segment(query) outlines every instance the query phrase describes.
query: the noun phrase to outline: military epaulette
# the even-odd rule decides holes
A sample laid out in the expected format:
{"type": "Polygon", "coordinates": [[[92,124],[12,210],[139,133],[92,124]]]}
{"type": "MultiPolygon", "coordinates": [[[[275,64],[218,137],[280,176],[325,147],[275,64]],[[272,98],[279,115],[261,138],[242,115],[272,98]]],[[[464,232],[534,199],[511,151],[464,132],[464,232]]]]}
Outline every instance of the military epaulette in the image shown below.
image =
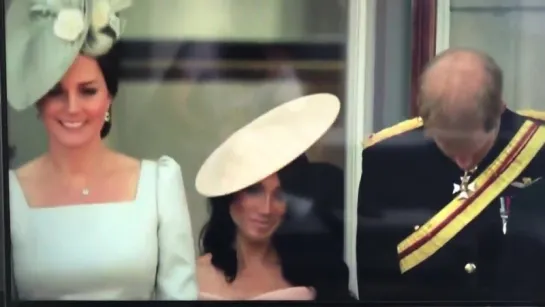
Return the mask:
{"type": "Polygon", "coordinates": [[[418,128],[422,126],[423,122],[420,117],[416,117],[408,120],[403,121],[392,126],[384,129],[378,132],[371,135],[366,141],[362,142],[364,147],[365,148],[369,147],[384,140],[392,137],[418,128]]]}
{"type": "Polygon", "coordinates": [[[517,113],[523,116],[538,120],[543,121],[545,121],[545,111],[539,111],[533,110],[527,109],[529,110],[523,110],[517,111],[517,113]]]}

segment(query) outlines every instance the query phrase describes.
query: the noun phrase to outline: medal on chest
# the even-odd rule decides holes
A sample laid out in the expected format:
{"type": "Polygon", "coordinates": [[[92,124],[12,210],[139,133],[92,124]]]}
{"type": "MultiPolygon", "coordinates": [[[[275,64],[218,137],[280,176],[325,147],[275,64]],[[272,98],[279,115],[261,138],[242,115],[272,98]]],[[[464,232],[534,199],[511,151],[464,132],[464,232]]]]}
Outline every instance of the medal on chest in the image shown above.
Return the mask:
{"type": "Polygon", "coordinates": [[[502,231],[504,235],[507,233],[507,226],[510,210],[510,198],[508,197],[500,197],[500,217],[502,221],[502,231]]]}
{"type": "Polygon", "coordinates": [[[460,177],[460,184],[454,183],[453,194],[459,193],[458,196],[459,199],[466,199],[470,197],[472,193],[476,191],[476,186],[475,182],[470,182],[471,180],[471,174],[477,169],[475,168],[469,171],[464,171],[464,173],[462,177],[460,177]]]}

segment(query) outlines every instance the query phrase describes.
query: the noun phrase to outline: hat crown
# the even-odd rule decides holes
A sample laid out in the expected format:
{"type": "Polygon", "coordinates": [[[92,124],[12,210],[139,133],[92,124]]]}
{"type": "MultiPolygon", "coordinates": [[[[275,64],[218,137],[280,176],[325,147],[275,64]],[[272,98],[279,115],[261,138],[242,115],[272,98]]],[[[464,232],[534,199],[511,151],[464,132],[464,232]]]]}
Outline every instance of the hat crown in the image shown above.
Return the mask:
{"type": "Polygon", "coordinates": [[[56,84],[61,79],[80,53],[95,57],[106,54],[120,36],[123,30],[124,22],[119,16],[119,12],[127,8],[132,4],[132,0],[14,0],[8,10],[6,24],[7,71],[8,101],[13,108],[20,111],[32,106],[56,84]]]}
{"type": "Polygon", "coordinates": [[[301,97],[283,104],[260,116],[245,126],[235,132],[217,148],[210,155],[202,165],[197,175],[195,183],[197,191],[204,196],[211,197],[225,195],[239,191],[277,172],[302,154],[324,135],[335,121],[340,110],[340,103],[337,97],[333,95],[323,93],[301,97]]]}

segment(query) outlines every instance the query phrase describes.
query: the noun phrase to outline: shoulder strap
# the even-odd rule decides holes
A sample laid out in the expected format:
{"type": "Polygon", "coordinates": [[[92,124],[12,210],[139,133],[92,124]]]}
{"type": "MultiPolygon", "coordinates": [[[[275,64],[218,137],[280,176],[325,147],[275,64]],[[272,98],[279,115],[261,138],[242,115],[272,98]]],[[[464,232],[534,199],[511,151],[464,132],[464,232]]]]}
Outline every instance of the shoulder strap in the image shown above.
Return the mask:
{"type": "Polygon", "coordinates": [[[406,120],[384,129],[370,136],[367,141],[364,141],[363,144],[364,148],[372,146],[384,140],[403,133],[419,128],[423,126],[423,122],[420,117],[416,117],[411,119],[406,120]]]}
{"type": "Polygon", "coordinates": [[[534,119],[545,121],[545,111],[539,111],[528,109],[524,110],[517,111],[518,114],[534,119]]]}
{"type": "MultiPolygon", "coordinates": [[[[383,129],[378,132],[371,135],[367,140],[362,142],[363,147],[366,148],[374,145],[384,140],[403,133],[419,128],[423,125],[423,121],[420,117],[416,117],[401,122],[387,128],[383,129]]],[[[530,109],[520,110],[515,113],[529,118],[538,120],[545,121],[545,111],[540,111],[530,109]]]]}

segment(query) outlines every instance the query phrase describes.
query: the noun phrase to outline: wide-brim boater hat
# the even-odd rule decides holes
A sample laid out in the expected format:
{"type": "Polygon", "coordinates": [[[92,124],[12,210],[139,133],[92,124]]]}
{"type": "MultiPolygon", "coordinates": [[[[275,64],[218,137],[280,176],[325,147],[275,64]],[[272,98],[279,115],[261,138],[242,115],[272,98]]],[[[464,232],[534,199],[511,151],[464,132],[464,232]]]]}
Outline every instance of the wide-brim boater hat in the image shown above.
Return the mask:
{"type": "Polygon", "coordinates": [[[107,53],[114,43],[119,39],[124,27],[124,20],[120,18],[119,12],[131,6],[132,0],[14,0],[7,11],[6,26],[6,44],[7,52],[6,71],[7,93],[8,101],[13,108],[20,111],[32,106],[58,83],[73,63],[79,54],[96,57],[107,53]]]}
{"type": "Polygon", "coordinates": [[[197,191],[201,194],[208,197],[214,197],[226,195],[242,190],[258,182],[279,171],[306,151],[325,134],[335,121],[340,111],[340,101],[336,96],[329,94],[315,94],[296,99],[283,104],[265,113],[234,133],[216,149],[212,153],[205,161],[198,172],[195,183],[197,191]]]}

